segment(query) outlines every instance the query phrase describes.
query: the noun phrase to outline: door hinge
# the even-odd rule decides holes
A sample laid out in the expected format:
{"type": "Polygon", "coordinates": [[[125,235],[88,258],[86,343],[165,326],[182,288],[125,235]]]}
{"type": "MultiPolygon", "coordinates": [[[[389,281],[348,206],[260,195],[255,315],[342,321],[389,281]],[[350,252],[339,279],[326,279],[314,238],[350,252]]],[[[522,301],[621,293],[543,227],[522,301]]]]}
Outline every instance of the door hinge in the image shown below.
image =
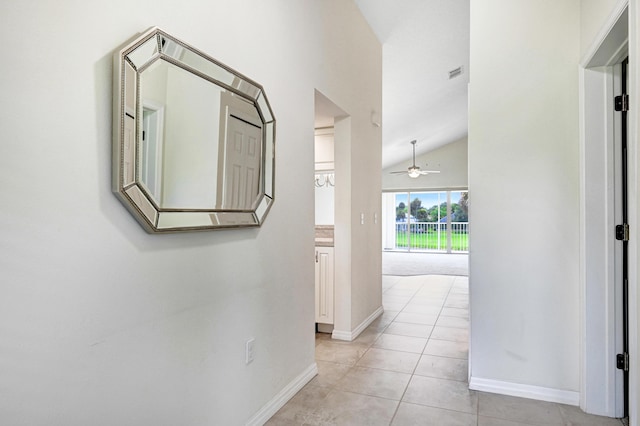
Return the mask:
{"type": "Polygon", "coordinates": [[[617,354],[616,359],[617,369],[620,369],[625,371],[629,371],[629,357],[628,353],[624,353],[622,354],[617,354]]]}
{"type": "Polygon", "coordinates": [[[625,112],[629,110],[629,95],[619,95],[621,96],[616,96],[614,99],[614,105],[615,111],[621,111],[625,112]]]}
{"type": "Polygon", "coordinates": [[[616,235],[616,240],[625,241],[629,241],[629,225],[627,224],[623,224],[621,225],[616,225],[615,233],[616,235]]]}

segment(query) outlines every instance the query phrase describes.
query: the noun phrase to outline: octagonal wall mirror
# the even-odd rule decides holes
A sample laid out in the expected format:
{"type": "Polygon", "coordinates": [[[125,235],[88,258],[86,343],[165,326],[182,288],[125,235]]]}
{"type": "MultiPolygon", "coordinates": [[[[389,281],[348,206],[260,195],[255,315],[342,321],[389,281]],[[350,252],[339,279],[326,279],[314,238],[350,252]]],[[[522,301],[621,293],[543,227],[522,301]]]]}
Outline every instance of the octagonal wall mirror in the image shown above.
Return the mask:
{"type": "Polygon", "coordinates": [[[262,86],[157,28],[152,28],[115,53],[114,67],[113,191],[149,233],[156,233],[261,226],[274,200],[275,119],[262,86]]]}

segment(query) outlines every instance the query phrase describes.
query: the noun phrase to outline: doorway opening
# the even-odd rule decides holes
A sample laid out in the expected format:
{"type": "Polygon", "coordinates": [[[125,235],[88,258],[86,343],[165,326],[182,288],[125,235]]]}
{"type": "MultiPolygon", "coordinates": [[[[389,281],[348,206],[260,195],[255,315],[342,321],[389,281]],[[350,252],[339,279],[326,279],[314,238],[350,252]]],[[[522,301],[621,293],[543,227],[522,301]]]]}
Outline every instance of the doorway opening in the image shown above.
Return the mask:
{"type": "Polygon", "coordinates": [[[315,234],[315,312],[316,332],[326,333],[336,338],[350,329],[351,306],[349,302],[350,296],[350,281],[338,279],[350,268],[350,257],[338,255],[349,243],[338,235],[350,226],[345,221],[349,213],[345,214],[344,207],[339,207],[339,198],[349,194],[349,181],[343,165],[343,180],[340,179],[340,146],[346,145],[350,132],[350,122],[347,114],[324,95],[316,90],[315,95],[314,148],[315,234]]]}

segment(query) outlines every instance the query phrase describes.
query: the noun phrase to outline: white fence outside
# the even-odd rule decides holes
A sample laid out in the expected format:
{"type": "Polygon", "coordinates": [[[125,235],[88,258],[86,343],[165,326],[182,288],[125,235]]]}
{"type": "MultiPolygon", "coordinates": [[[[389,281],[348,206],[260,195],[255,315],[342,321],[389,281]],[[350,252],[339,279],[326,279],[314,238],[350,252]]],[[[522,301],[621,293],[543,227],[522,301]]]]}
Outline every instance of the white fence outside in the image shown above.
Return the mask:
{"type": "Polygon", "coordinates": [[[415,222],[411,223],[403,222],[396,222],[396,240],[395,249],[403,249],[421,251],[468,252],[468,222],[452,222],[449,228],[447,223],[431,222],[415,222]]]}

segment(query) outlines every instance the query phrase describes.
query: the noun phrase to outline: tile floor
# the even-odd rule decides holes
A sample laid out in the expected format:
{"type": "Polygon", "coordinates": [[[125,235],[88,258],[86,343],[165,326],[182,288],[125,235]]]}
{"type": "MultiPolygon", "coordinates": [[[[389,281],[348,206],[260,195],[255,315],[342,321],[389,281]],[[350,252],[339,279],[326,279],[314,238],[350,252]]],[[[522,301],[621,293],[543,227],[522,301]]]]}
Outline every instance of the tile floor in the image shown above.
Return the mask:
{"type": "Polygon", "coordinates": [[[267,425],[346,425],[369,426],[379,425],[498,426],[543,425],[601,426],[621,426],[621,420],[586,415],[576,407],[473,391],[468,390],[468,277],[427,275],[429,276],[383,276],[383,303],[385,312],[353,342],[332,340],[328,334],[316,334],[316,358],[319,374],[271,418],[267,425]]]}

